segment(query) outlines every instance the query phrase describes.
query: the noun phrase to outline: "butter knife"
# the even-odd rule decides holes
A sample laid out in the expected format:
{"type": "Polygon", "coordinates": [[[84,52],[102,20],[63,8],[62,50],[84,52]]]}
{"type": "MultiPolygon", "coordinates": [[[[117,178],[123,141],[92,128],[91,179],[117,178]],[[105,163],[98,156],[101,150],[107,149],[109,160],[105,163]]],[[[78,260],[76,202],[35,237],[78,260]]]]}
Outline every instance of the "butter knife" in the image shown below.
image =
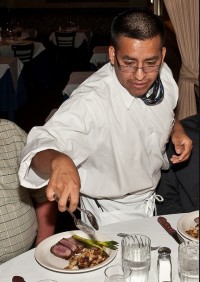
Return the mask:
{"type": "Polygon", "coordinates": [[[176,230],[172,228],[172,227],[165,217],[160,217],[162,216],[158,217],[157,221],[158,219],[158,221],[161,225],[168,233],[171,236],[175,239],[178,244],[180,244],[183,242],[180,239],[176,230]]]}

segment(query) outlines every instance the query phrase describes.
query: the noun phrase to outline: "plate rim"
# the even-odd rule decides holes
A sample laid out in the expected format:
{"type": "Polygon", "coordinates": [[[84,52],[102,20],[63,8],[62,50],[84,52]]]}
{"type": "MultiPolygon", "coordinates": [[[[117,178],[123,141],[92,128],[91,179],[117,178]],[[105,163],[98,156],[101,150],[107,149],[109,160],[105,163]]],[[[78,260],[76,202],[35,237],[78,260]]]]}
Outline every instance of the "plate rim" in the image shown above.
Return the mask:
{"type": "Polygon", "coordinates": [[[188,240],[199,242],[199,239],[193,237],[186,233],[183,229],[182,225],[185,219],[190,216],[194,214],[194,218],[197,217],[197,213],[199,217],[199,210],[195,210],[197,211],[190,212],[185,214],[178,220],[177,225],[177,229],[180,234],[183,238],[184,240],[184,238],[188,240]]]}
{"type": "MultiPolygon", "coordinates": [[[[111,250],[110,248],[110,254],[108,258],[103,262],[95,266],[87,268],[81,269],[69,269],[53,267],[49,266],[44,260],[43,262],[39,253],[44,246],[46,245],[48,241],[53,240],[54,240],[55,237],[55,242],[57,242],[64,237],[65,237],[67,238],[67,234],[71,236],[73,233],[83,237],[84,233],[82,231],[78,230],[69,230],[71,231],[67,231],[55,234],[47,238],[40,243],[35,249],[34,256],[36,260],[40,265],[49,270],[56,272],[66,273],[70,274],[88,272],[97,270],[105,266],[111,262],[115,258],[117,254],[117,250],[111,250]]],[[[109,236],[105,234],[98,231],[94,232],[99,236],[103,236],[107,238],[106,240],[113,240],[109,236]]],[[[64,259],[56,257],[62,261],[64,259]]],[[[85,234],[87,239],[88,234],[85,234]]],[[[49,250],[49,254],[50,252],[50,248],[49,250]]],[[[66,263],[67,265],[67,261],[66,259],[66,263]]]]}

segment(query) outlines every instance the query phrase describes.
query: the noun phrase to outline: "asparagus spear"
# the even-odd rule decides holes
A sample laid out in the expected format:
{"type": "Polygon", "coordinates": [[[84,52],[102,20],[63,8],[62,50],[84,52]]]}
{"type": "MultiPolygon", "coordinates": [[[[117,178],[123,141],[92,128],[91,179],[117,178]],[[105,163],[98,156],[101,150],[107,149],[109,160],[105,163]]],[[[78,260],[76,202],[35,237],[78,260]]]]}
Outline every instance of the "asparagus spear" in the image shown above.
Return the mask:
{"type": "Polygon", "coordinates": [[[113,250],[116,250],[117,248],[118,242],[114,241],[101,241],[88,239],[81,237],[77,235],[73,235],[72,237],[77,240],[86,244],[90,246],[96,247],[102,250],[103,252],[103,247],[105,247],[109,248],[113,250]]]}

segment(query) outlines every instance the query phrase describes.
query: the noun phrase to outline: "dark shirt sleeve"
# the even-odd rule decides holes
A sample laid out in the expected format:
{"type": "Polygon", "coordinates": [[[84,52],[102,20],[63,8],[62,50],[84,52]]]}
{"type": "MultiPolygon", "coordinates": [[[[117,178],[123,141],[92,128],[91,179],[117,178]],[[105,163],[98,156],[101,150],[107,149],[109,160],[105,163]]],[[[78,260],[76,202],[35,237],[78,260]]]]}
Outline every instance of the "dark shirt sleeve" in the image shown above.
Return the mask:
{"type": "MultiPolygon", "coordinates": [[[[165,214],[182,213],[187,212],[191,212],[195,210],[199,210],[199,130],[200,118],[199,114],[192,116],[187,118],[181,121],[187,134],[189,135],[193,142],[193,148],[192,153],[189,160],[180,164],[172,165],[168,171],[162,171],[161,179],[157,187],[157,194],[161,195],[165,200],[161,203],[156,203],[157,207],[157,211],[158,215],[165,214]]],[[[170,141],[167,147],[167,154],[169,159],[175,153],[173,144],[170,141]]]]}

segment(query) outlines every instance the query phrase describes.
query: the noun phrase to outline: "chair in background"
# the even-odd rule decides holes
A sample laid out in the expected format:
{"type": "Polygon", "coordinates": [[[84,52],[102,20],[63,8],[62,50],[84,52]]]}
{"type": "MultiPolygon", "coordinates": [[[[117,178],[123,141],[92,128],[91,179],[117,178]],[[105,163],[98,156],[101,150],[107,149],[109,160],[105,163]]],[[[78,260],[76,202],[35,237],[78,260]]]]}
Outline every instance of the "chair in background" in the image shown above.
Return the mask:
{"type": "Polygon", "coordinates": [[[34,43],[32,42],[33,43],[20,45],[21,44],[12,45],[12,49],[14,53],[14,57],[15,57],[19,58],[24,65],[24,67],[22,71],[23,75],[23,77],[26,89],[28,93],[30,92],[29,90],[33,88],[33,84],[32,65],[31,63],[33,58],[34,48],[34,43]]]}
{"type": "Polygon", "coordinates": [[[34,48],[34,43],[29,43],[31,44],[27,44],[19,45],[21,44],[12,45],[12,49],[14,53],[14,57],[18,57],[23,63],[26,63],[32,60],[33,56],[34,48]]]}
{"type": "Polygon", "coordinates": [[[73,67],[73,63],[75,58],[75,48],[74,44],[75,40],[76,32],[69,32],[65,31],[65,32],[60,31],[56,31],[55,33],[57,49],[57,61],[58,67],[64,70],[69,69],[67,70],[71,71],[73,67]]]}
{"type": "Polygon", "coordinates": [[[75,40],[76,32],[66,32],[56,31],[55,34],[56,39],[56,43],[59,48],[64,48],[68,50],[69,50],[69,51],[74,49],[74,44],[75,40]]]}

